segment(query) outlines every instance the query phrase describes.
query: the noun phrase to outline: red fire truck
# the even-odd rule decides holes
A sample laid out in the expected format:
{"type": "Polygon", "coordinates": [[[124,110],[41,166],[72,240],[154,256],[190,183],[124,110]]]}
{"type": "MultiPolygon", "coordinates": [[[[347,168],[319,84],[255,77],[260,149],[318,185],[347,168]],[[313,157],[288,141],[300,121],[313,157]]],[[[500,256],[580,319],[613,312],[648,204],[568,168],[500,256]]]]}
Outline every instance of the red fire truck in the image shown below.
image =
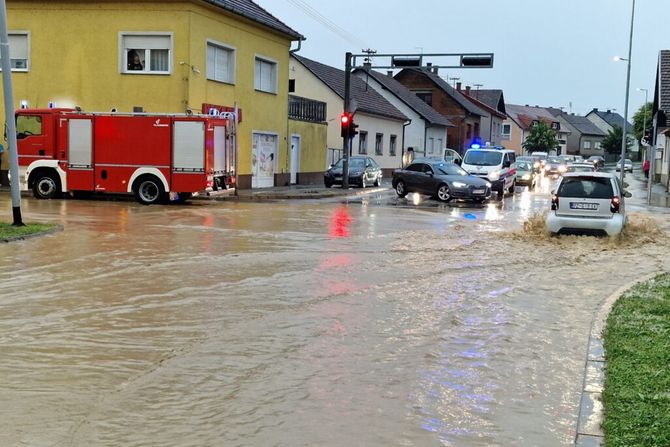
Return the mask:
{"type": "Polygon", "coordinates": [[[201,191],[223,189],[234,184],[235,156],[234,133],[236,122],[232,113],[217,115],[197,115],[90,113],[72,109],[21,109],[16,112],[17,137],[21,184],[23,189],[31,189],[37,199],[50,199],[70,191],[90,191],[106,193],[132,193],[141,204],[163,203],[168,200],[182,201],[201,191]]]}

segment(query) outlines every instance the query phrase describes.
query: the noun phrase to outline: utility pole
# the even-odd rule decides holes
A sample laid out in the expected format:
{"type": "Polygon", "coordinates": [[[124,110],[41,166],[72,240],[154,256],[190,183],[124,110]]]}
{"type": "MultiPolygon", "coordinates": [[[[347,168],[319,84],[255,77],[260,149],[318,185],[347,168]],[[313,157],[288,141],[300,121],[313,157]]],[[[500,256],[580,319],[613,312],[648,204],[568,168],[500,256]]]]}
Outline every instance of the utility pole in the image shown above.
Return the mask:
{"type": "Polygon", "coordinates": [[[622,134],[621,159],[620,178],[622,189],[624,186],[625,173],[624,164],[627,146],[627,128],[629,96],[632,56],[633,33],[634,25],[635,0],[633,0],[632,4],[631,23],[630,28],[629,47],[627,63],[627,75],[625,99],[624,121],[623,125],[622,134]]]}
{"type": "Polygon", "coordinates": [[[7,139],[10,158],[11,190],[13,218],[12,226],[24,226],[22,219],[20,205],[20,193],[17,145],[16,135],[15,114],[13,95],[11,72],[11,66],[7,25],[7,21],[6,4],[5,0],[0,0],[0,52],[3,82],[3,88],[5,111],[5,115],[7,127],[7,139]]]}

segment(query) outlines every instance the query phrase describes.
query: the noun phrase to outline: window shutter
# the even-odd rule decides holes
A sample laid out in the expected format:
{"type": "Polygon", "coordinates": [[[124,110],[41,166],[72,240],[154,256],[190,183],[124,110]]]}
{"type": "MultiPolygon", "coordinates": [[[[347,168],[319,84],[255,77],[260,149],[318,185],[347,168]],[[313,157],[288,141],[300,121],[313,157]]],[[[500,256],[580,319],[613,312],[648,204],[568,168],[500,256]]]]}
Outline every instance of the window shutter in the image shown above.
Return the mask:
{"type": "Polygon", "coordinates": [[[144,35],[126,35],[124,38],[124,45],[125,49],[148,49],[153,50],[157,49],[170,50],[170,36],[144,35]]]}

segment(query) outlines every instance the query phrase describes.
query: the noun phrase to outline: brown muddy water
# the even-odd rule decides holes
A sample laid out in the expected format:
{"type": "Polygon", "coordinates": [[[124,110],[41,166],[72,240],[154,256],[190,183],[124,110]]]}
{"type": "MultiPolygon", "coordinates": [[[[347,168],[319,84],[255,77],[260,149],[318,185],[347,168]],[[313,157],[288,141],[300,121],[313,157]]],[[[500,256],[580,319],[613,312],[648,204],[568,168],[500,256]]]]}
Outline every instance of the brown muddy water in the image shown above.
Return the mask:
{"type": "Polygon", "coordinates": [[[439,210],[430,212],[359,205],[228,204],[219,206],[141,207],[132,203],[27,202],[31,215],[64,225],[64,232],[0,247],[0,446],[567,446],[574,440],[588,335],[593,316],[602,300],[624,284],[646,274],[668,269],[665,215],[631,214],[629,232],[619,241],[586,237],[546,237],[533,213],[501,208],[439,210]],[[524,229],[519,222],[531,217],[524,229]]]}

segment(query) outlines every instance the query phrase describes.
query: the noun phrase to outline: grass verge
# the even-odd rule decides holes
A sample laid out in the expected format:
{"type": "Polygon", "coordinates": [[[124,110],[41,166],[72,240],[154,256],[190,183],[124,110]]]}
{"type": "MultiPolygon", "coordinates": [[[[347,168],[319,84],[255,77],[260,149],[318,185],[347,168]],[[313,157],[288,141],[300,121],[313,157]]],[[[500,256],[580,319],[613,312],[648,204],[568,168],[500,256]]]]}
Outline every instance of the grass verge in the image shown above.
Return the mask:
{"type": "Polygon", "coordinates": [[[57,227],[57,225],[51,224],[38,224],[40,223],[26,224],[25,226],[17,227],[7,223],[0,223],[0,241],[10,241],[15,239],[49,231],[57,227]]]}
{"type": "Polygon", "coordinates": [[[605,417],[603,425],[607,447],[632,447],[636,446],[653,447],[670,446],[670,274],[663,274],[647,282],[639,284],[628,291],[616,302],[608,318],[604,334],[604,342],[606,354],[606,374],[603,400],[605,417]]]}

